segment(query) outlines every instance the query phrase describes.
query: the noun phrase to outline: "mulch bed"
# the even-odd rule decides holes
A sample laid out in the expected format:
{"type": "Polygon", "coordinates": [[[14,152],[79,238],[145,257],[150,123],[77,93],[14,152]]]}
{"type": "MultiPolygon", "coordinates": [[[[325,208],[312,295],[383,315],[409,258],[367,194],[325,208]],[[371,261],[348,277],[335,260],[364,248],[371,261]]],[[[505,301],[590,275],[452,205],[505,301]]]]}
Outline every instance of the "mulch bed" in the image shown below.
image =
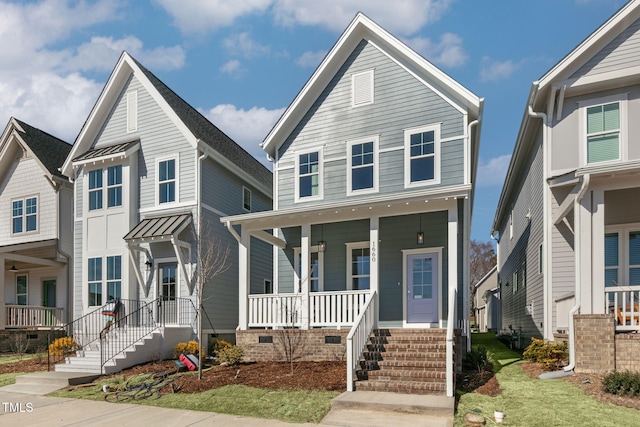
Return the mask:
{"type": "Polygon", "coordinates": [[[498,382],[493,371],[488,367],[488,369],[477,371],[464,371],[457,376],[456,383],[457,388],[465,392],[474,392],[491,396],[496,396],[502,392],[498,382]]]}
{"type": "Polygon", "coordinates": [[[47,356],[46,356],[22,360],[14,362],[6,363],[0,363],[0,374],[3,374],[19,372],[30,372],[47,371],[47,356]]]}

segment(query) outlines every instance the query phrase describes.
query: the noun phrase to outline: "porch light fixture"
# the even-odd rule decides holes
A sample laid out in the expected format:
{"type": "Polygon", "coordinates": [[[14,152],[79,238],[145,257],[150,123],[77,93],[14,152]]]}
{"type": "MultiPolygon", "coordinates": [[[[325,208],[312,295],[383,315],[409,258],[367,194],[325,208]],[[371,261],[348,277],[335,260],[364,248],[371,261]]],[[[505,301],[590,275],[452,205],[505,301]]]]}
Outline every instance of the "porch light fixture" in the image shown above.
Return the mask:
{"type": "Polygon", "coordinates": [[[419,245],[423,245],[424,243],[424,232],[422,231],[421,222],[421,214],[419,214],[419,218],[420,224],[419,230],[417,234],[417,244],[419,245]]]}
{"type": "Polygon", "coordinates": [[[153,266],[153,264],[151,260],[147,259],[147,261],[145,263],[146,267],[146,271],[148,272],[150,271],[152,266],[153,266]]]}
{"type": "Polygon", "coordinates": [[[18,270],[15,265],[12,265],[10,269],[8,270],[14,272],[18,271],[18,270]]]}

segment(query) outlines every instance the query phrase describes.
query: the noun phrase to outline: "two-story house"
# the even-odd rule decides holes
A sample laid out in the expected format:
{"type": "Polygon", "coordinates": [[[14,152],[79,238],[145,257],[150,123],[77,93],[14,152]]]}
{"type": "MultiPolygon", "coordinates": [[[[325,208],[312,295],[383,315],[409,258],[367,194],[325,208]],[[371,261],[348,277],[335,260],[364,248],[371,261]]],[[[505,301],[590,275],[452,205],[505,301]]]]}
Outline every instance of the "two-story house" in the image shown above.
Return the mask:
{"type": "MultiPolygon", "coordinates": [[[[74,334],[84,347],[94,350],[103,335],[102,361],[116,357],[100,370],[112,371],[159,354],[170,356],[176,342],[191,339],[195,331],[197,304],[204,303],[202,327],[205,333],[232,337],[237,325],[237,244],[218,219],[223,216],[271,209],[271,172],[170,89],[148,70],[125,52],[121,56],[81,131],[61,171],[74,182],[75,207],[74,334]],[[208,260],[199,255],[215,245],[224,258],[216,278],[206,277],[207,283],[199,283],[208,260]],[[113,334],[99,333],[107,326],[101,315],[107,302],[119,299],[113,334]],[[123,347],[130,348],[143,337],[149,344],[127,354],[123,347]],[[105,354],[107,344],[127,336],[122,330],[128,331],[129,337],[105,354]],[[125,352],[127,361],[113,353],[125,352]]],[[[271,249],[258,254],[265,257],[255,269],[255,274],[266,278],[271,276],[271,249]]]]}
{"type": "Polygon", "coordinates": [[[639,336],[621,332],[639,329],[640,257],[640,209],[633,208],[640,203],[640,145],[636,139],[640,136],[640,129],[633,119],[640,110],[640,61],[640,2],[635,0],[628,3],[531,86],[521,125],[493,224],[493,234],[499,235],[498,252],[499,285],[502,302],[502,327],[509,325],[525,337],[536,336],[550,340],[569,339],[571,361],[567,369],[588,370],[639,369],[634,356],[640,348],[639,336]]]}
{"type": "MultiPolygon", "coordinates": [[[[70,313],[71,278],[73,242],[72,230],[73,218],[72,184],[58,171],[71,149],[71,145],[15,118],[11,117],[0,139],[0,265],[2,269],[0,276],[1,295],[0,302],[0,330],[19,329],[47,329],[67,323],[70,313]]],[[[38,346],[46,346],[47,335],[32,331],[29,335],[31,351],[38,346]]],[[[2,347],[6,347],[5,339],[2,347]]]]}
{"type": "MultiPolygon", "coordinates": [[[[334,360],[347,356],[347,386],[352,391],[357,368],[372,330],[375,342],[386,342],[390,350],[398,340],[404,340],[400,347],[425,345],[416,366],[438,367],[417,380],[408,369],[388,374],[388,361],[368,365],[368,369],[357,369],[357,389],[453,394],[453,353],[454,329],[468,330],[468,248],[470,221],[483,101],[365,16],[358,14],[264,140],[263,147],[274,163],[274,210],[221,218],[239,242],[239,328],[236,339],[250,359],[282,359],[282,333],[298,334],[296,348],[287,353],[297,359],[334,360]],[[250,264],[254,247],[251,239],[269,243],[274,249],[273,280],[266,283],[255,281],[250,264]],[[443,345],[448,342],[448,354],[437,354],[435,342],[443,345]],[[395,376],[392,382],[376,380],[380,374],[395,376]],[[445,360],[450,368],[445,382],[445,360]]],[[[382,356],[366,353],[367,360],[374,361],[382,356]]]]}

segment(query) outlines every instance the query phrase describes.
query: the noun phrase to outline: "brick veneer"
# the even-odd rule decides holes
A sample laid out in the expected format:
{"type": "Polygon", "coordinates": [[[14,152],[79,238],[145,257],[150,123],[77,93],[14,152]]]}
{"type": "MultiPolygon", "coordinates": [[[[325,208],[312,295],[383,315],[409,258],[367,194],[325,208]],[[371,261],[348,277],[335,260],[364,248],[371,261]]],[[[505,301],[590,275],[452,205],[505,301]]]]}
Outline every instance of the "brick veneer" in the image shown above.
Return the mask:
{"type": "Polygon", "coordinates": [[[616,355],[615,320],[613,314],[587,314],[587,315],[574,315],[575,335],[576,341],[575,345],[576,359],[575,371],[584,373],[603,372],[615,370],[616,365],[616,355]]]}
{"type": "Polygon", "coordinates": [[[295,360],[310,361],[337,361],[346,360],[346,339],[349,329],[339,330],[316,329],[308,330],[240,330],[236,331],[236,344],[244,350],[244,361],[286,361],[279,338],[284,333],[292,333],[301,339],[300,344],[296,346],[300,355],[295,360]],[[325,336],[334,337],[340,337],[340,344],[325,343],[325,336]],[[272,343],[259,343],[260,337],[272,337],[272,343]]]}
{"type": "Polygon", "coordinates": [[[616,370],[621,371],[625,371],[640,372],[640,364],[638,360],[638,354],[640,354],[640,334],[630,333],[623,333],[619,334],[616,334],[615,338],[616,352],[616,370]]]}

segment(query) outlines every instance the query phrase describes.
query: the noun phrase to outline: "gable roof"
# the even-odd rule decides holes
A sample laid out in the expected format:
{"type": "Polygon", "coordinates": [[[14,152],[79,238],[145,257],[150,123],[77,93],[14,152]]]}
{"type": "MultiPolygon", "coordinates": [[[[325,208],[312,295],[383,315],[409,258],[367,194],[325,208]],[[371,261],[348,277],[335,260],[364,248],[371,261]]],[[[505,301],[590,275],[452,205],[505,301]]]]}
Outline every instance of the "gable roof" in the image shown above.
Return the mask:
{"type": "Polygon", "coordinates": [[[557,92],[559,103],[567,96],[604,89],[617,79],[623,84],[627,82],[637,80],[640,75],[640,68],[626,68],[621,64],[616,72],[583,77],[575,75],[581,68],[632,24],[640,18],[640,0],[631,0],[621,8],[541,77],[532,83],[514,148],[494,217],[491,234],[497,232],[507,216],[511,194],[518,185],[519,174],[524,170],[523,165],[527,159],[527,154],[533,145],[540,119],[530,115],[530,111],[542,111],[553,118],[557,92]]]}
{"type": "Polygon", "coordinates": [[[182,132],[187,140],[194,148],[198,147],[209,152],[211,156],[220,161],[227,167],[255,182],[256,186],[271,195],[272,174],[267,168],[174,92],[152,73],[126,52],[123,52],[95,105],[77,137],[73,152],[67,159],[63,168],[63,173],[68,176],[72,175],[71,168],[73,160],[90,150],[108,113],[115,104],[118,96],[133,73],[140,82],[161,105],[174,123],[182,132]]]}
{"type": "Polygon", "coordinates": [[[25,148],[31,152],[43,169],[46,171],[50,178],[55,176],[60,178],[64,178],[59,169],[64,162],[72,148],[70,144],[62,140],[13,117],[11,117],[3,134],[3,138],[0,142],[0,146],[4,144],[12,135],[16,137],[25,148]]]}
{"type": "Polygon", "coordinates": [[[481,115],[482,105],[482,100],[407,46],[362,13],[359,12],[332,48],[263,141],[262,148],[273,158],[278,147],[283,142],[306,113],[353,51],[363,39],[374,43],[400,63],[417,78],[435,85],[432,89],[448,99],[456,107],[476,118],[481,115]]]}

